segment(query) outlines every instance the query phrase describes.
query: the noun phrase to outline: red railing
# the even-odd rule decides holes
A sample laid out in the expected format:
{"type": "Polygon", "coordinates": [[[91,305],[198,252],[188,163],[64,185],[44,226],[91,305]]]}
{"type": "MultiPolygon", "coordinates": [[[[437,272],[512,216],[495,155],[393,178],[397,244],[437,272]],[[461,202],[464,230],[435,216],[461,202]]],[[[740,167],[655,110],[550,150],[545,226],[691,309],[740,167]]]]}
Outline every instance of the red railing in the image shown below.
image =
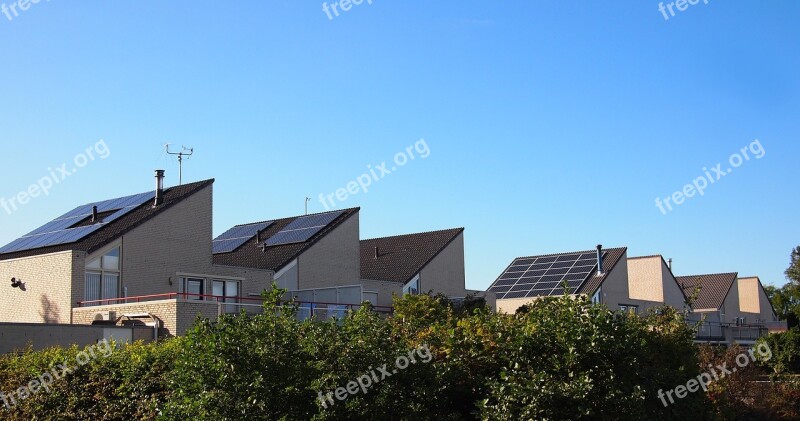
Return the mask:
{"type": "MultiPolygon", "coordinates": [[[[201,294],[183,293],[167,293],[159,294],[127,297],[108,299],[81,301],[77,302],[77,307],[88,307],[137,303],[165,300],[181,299],[185,301],[203,303],[234,304],[246,304],[249,302],[255,305],[263,303],[264,299],[259,297],[230,297],[201,294]]],[[[329,310],[331,306],[337,308],[333,311],[346,310],[355,310],[361,307],[363,304],[349,304],[322,302],[295,301],[294,303],[302,309],[309,305],[312,316],[315,310],[329,310]],[[325,307],[321,309],[319,307],[325,307]]],[[[372,305],[375,312],[393,314],[393,307],[379,306],[372,305]]]]}

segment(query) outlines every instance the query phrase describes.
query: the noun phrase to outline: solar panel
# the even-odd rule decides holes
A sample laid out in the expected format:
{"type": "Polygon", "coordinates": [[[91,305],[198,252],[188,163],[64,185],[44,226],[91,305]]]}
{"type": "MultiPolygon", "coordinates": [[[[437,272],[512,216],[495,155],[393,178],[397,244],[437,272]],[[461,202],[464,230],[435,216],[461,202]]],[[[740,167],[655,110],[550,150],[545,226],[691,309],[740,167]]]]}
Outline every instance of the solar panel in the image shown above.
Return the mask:
{"type": "Polygon", "coordinates": [[[0,253],[8,253],[77,242],[111,222],[127,214],[154,197],[154,191],[80,206],[1,248],[0,253]],[[97,206],[99,213],[116,211],[98,223],[72,228],[79,223],[91,217],[93,206],[97,206]]]}
{"type": "Polygon", "coordinates": [[[216,238],[213,242],[213,254],[232,252],[257,235],[257,233],[263,231],[275,223],[273,221],[237,226],[230,229],[216,238]]]}
{"type": "Polygon", "coordinates": [[[337,211],[328,213],[298,217],[279,232],[266,241],[266,246],[273,246],[290,244],[306,242],[315,235],[344,213],[344,211],[337,211]]]}
{"type": "Polygon", "coordinates": [[[555,256],[517,258],[493,284],[488,290],[496,294],[498,299],[523,298],[546,296],[563,295],[565,281],[569,290],[573,293],[579,289],[589,276],[597,267],[596,252],[581,252],[555,256]]]}

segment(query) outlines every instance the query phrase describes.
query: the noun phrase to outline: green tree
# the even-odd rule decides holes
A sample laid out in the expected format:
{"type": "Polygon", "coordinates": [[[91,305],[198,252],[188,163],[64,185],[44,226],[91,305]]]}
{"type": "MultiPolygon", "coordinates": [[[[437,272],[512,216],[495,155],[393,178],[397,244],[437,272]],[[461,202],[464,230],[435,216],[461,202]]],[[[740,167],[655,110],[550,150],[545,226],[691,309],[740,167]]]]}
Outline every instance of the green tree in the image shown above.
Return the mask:
{"type": "Polygon", "coordinates": [[[792,250],[790,257],[791,261],[789,268],[785,272],[786,277],[794,283],[800,285],[800,246],[799,246],[792,250]]]}

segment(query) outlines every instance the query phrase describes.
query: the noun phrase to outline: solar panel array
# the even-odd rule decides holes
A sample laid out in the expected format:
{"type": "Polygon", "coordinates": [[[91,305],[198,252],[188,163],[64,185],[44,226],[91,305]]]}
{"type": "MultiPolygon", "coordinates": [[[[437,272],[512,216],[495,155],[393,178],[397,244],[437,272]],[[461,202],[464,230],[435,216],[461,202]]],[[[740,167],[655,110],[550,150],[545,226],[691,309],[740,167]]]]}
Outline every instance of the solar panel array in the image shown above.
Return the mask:
{"type": "Polygon", "coordinates": [[[298,217],[281,230],[266,241],[266,246],[273,246],[300,243],[307,241],[344,213],[344,211],[337,211],[328,213],[298,217]]]}
{"type": "Polygon", "coordinates": [[[265,230],[275,223],[273,221],[237,226],[232,228],[216,238],[213,242],[213,254],[232,252],[257,235],[257,233],[265,230]]]}
{"type": "Polygon", "coordinates": [[[154,198],[154,192],[149,192],[80,206],[1,248],[0,253],[8,253],[77,242],[111,222],[125,215],[146,202],[154,198]],[[70,228],[92,216],[93,206],[97,206],[98,213],[116,211],[98,223],[90,225],[70,228]]]}
{"type": "Polygon", "coordinates": [[[597,252],[581,252],[563,255],[517,258],[512,264],[494,283],[488,290],[496,294],[498,299],[523,298],[564,295],[564,281],[571,294],[576,292],[597,268],[597,252]]]}

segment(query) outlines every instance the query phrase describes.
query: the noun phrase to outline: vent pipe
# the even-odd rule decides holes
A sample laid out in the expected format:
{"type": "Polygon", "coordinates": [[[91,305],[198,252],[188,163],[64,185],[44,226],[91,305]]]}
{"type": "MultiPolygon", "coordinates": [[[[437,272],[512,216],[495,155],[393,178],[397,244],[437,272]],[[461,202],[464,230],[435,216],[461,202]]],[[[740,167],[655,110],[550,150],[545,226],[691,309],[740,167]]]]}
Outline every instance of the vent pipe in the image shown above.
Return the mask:
{"type": "Polygon", "coordinates": [[[154,208],[162,204],[164,199],[163,200],[164,186],[164,176],[165,170],[156,170],[155,175],[157,183],[156,188],[155,195],[154,208]]]}
{"type": "Polygon", "coordinates": [[[374,258],[377,259],[380,257],[379,247],[378,249],[377,245],[374,249],[374,258]]]}
{"type": "Polygon", "coordinates": [[[97,206],[93,206],[92,209],[92,213],[91,222],[93,223],[97,223],[98,221],[98,210],[97,206]]]}
{"type": "Polygon", "coordinates": [[[597,247],[597,259],[598,271],[598,275],[602,275],[604,274],[603,267],[603,252],[602,247],[604,247],[600,244],[598,244],[597,247]]]}
{"type": "Polygon", "coordinates": [[[673,260],[671,257],[668,261],[668,267],[670,271],[672,271],[673,261],[673,260]]]}

